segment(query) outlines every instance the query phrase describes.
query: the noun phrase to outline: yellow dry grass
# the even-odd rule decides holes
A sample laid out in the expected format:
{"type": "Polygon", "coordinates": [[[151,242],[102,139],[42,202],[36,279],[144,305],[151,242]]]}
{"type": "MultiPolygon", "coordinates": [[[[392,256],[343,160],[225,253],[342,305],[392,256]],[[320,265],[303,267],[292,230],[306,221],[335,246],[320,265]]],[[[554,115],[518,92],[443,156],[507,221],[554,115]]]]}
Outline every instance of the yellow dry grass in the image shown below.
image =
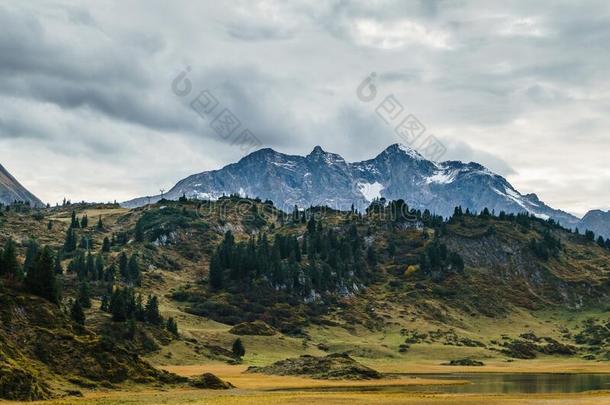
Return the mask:
{"type": "Polygon", "coordinates": [[[537,395],[452,395],[444,394],[355,392],[339,393],[295,392],[286,393],[252,392],[236,390],[225,392],[217,392],[185,389],[164,392],[158,391],[118,392],[89,394],[83,398],[54,400],[55,401],[32,403],[36,405],[74,405],[93,404],[98,405],[131,404],[147,404],[152,405],[163,404],[224,405],[233,404],[237,405],[266,404],[308,404],[317,403],[326,405],[363,404],[396,405],[400,404],[409,405],[487,405],[491,403],[498,405],[521,405],[525,404],[540,405],[604,405],[610,403],[610,392],[596,393],[550,395],[543,394],[537,395]]]}
{"type": "Polygon", "coordinates": [[[225,380],[229,381],[238,388],[252,390],[268,390],[313,388],[348,387],[357,387],[413,385],[420,385],[463,384],[467,381],[451,380],[438,380],[427,378],[416,378],[412,377],[396,378],[388,378],[380,380],[347,381],[335,380],[318,380],[300,377],[288,376],[279,376],[243,373],[248,366],[235,366],[224,364],[209,364],[207,365],[173,366],[168,366],[162,367],[162,369],[181,375],[190,377],[210,372],[225,380]]]}

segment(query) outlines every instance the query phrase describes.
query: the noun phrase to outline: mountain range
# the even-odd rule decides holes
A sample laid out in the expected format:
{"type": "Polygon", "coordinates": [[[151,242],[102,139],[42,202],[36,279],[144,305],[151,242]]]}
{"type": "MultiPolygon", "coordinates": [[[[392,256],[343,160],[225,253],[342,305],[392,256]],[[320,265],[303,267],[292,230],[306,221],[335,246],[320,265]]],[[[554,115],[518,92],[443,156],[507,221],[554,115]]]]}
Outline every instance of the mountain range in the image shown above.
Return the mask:
{"type": "Polygon", "coordinates": [[[5,204],[11,204],[17,201],[30,203],[30,205],[39,207],[44,205],[43,202],[21,185],[0,163],[0,203],[5,204]]]}
{"type": "Polygon", "coordinates": [[[543,219],[551,218],[569,228],[591,229],[606,237],[610,237],[610,212],[591,211],[582,220],[567,212],[550,207],[533,194],[521,194],[505,178],[474,162],[447,161],[438,163],[428,160],[415,150],[400,144],[393,144],[372,159],[359,162],[348,162],[338,154],[328,152],[317,146],[307,156],[287,155],[268,148],[258,150],[223,168],[192,175],[180,181],[165,194],[139,198],[125,202],[121,205],[131,208],[166,199],[175,200],[184,195],[189,198],[214,200],[225,195],[235,194],[272,200],[280,209],[291,210],[293,206],[304,207],[325,205],[335,209],[348,210],[352,205],[361,210],[377,199],[384,198],[388,200],[404,199],[411,208],[428,209],[432,212],[447,217],[452,214],[456,205],[472,211],[480,211],[487,208],[498,213],[502,211],[509,213],[527,212],[543,219]]]}

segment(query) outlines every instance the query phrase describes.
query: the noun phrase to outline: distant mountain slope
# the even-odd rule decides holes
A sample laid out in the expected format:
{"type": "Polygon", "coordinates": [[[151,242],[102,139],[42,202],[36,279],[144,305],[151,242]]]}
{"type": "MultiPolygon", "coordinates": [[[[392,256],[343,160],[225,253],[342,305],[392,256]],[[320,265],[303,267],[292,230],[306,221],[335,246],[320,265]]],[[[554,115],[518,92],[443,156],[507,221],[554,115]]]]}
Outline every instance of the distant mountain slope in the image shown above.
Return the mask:
{"type": "Polygon", "coordinates": [[[44,206],[43,202],[22,186],[0,163],[0,203],[7,204],[13,203],[14,201],[28,202],[33,206],[44,206]]]}
{"type": "Polygon", "coordinates": [[[606,238],[610,238],[610,211],[605,212],[600,210],[591,210],[582,218],[578,225],[579,229],[582,231],[589,230],[593,231],[597,235],[601,235],[606,238]]]}
{"type": "MultiPolygon", "coordinates": [[[[324,205],[344,210],[349,209],[353,203],[359,209],[366,207],[374,198],[403,199],[413,208],[427,208],[436,213],[448,217],[458,205],[478,212],[486,207],[497,212],[529,212],[543,218],[552,218],[567,226],[575,226],[580,220],[571,214],[552,208],[540,201],[535,194],[522,195],[504,178],[476,163],[463,163],[455,160],[438,163],[427,160],[414,150],[399,144],[393,144],[371,160],[349,163],[339,155],[327,152],[317,145],[308,156],[286,155],[270,149],[259,150],[221,169],[193,175],[177,183],[164,197],[168,199],[177,199],[184,194],[189,198],[216,199],[224,195],[237,194],[271,200],[282,209],[289,209],[295,204],[301,207],[324,205]]],[[[127,208],[145,205],[149,198],[140,198],[123,203],[127,208]]],[[[149,200],[156,203],[161,196],[154,196],[149,200]]]]}

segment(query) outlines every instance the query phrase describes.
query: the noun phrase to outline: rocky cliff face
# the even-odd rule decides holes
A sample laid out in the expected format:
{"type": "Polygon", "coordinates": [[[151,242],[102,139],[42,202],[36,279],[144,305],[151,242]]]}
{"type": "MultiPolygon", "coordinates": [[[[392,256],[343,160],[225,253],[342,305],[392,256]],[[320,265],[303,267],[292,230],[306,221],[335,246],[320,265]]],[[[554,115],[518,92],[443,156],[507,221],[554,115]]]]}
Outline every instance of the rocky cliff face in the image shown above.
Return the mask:
{"type": "Polygon", "coordinates": [[[44,206],[43,202],[27,190],[0,164],[0,203],[5,204],[10,204],[16,201],[23,202],[28,202],[33,206],[44,206]]]}
{"type": "MultiPolygon", "coordinates": [[[[301,207],[324,205],[343,210],[349,209],[353,205],[361,210],[376,198],[395,199],[404,199],[412,208],[427,209],[444,216],[450,216],[456,206],[460,205],[465,209],[479,211],[486,207],[497,212],[529,212],[543,218],[552,218],[567,226],[576,226],[578,218],[565,212],[551,208],[538,199],[535,194],[522,195],[507,180],[476,163],[467,163],[452,161],[437,163],[427,160],[416,151],[399,144],[393,144],[372,159],[353,163],[347,162],[339,155],[325,151],[317,145],[308,156],[296,156],[283,154],[270,149],[259,150],[221,169],[193,175],[179,182],[163,197],[176,200],[184,194],[189,198],[216,199],[224,195],[235,194],[272,200],[279,208],[290,210],[295,204],[301,207]]],[[[129,208],[147,204],[148,198],[140,198],[123,203],[129,208]]],[[[158,201],[160,196],[151,197],[152,202],[158,201]]]]}

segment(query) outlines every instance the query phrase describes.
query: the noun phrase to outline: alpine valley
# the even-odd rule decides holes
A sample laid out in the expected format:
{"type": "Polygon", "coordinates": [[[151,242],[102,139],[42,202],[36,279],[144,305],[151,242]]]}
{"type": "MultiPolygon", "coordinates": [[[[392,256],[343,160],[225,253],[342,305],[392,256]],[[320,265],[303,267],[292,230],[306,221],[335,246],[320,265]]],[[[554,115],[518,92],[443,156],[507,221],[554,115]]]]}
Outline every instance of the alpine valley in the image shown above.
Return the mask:
{"type": "Polygon", "coordinates": [[[46,207],[2,169],[0,215],[0,399],[19,401],[44,400],[57,404],[114,403],[218,404],[301,403],[316,400],[336,404],[352,402],[395,404],[454,403],[479,404],[511,387],[500,403],[519,403],[535,389],[541,395],[566,394],[577,403],[603,404],[608,402],[608,392],[582,393],[606,388],[610,369],[610,240],[588,230],[605,222],[608,215],[594,210],[582,220],[548,206],[533,195],[522,195],[500,176],[475,163],[430,162],[411,149],[394,144],[373,159],[352,164],[317,147],[306,157],[284,155],[269,149],[259,150],[220,170],[194,175],[180,182],[166,195],[119,204],[71,203],[46,207]]]}

